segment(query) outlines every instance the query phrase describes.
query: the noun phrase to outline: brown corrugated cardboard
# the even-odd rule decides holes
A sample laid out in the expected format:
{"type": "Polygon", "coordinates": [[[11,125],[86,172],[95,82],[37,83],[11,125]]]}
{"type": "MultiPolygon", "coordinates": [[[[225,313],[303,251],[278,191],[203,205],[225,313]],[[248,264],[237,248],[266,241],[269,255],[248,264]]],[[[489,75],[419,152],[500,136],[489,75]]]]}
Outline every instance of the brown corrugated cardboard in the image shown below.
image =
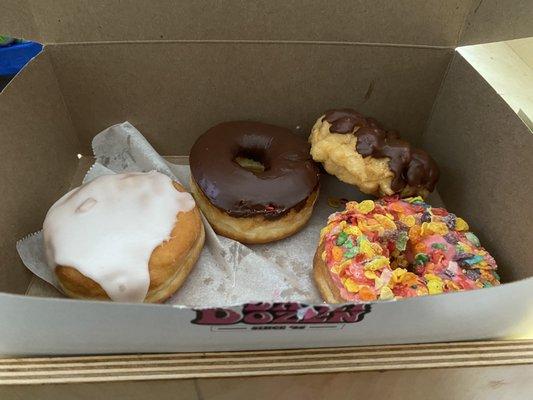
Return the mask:
{"type": "Polygon", "coordinates": [[[532,275],[533,261],[531,250],[525,243],[533,243],[533,232],[528,221],[533,221],[533,210],[530,206],[533,189],[531,174],[533,170],[533,135],[528,128],[486,81],[478,79],[478,73],[458,53],[454,58],[435,106],[429,126],[424,135],[424,146],[429,149],[441,166],[440,194],[447,206],[458,214],[467,216],[473,229],[497,260],[503,260],[501,271],[504,280],[522,279],[532,275]]]}
{"type": "Polygon", "coordinates": [[[0,35],[7,35],[20,38],[25,37],[40,41],[41,37],[39,33],[36,30],[32,12],[28,0],[3,0],[1,5],[0,20],[0,35]]]}
{"type": "Polygon", "coordinates": [[[78,161],[76,155],[79,145],[68,115],[49,60],[46,55],[40,55],[0,94],[0,108],[2,112],[0,127],[0,186],[2,190],[2,200],[0,204],[0,254],[2,254],[2,268],[0,268],[0,291],[23,293],[26,289],[31,276],[22,264],[14,247],[17,240],[40,227],[41,222],[50,204],[67,188],[78,161]]]}
{"type": "Polygon", "coordinates": [[[533,2],[529,0],[512,0],[508,1],[494,0],[475,0],[472,8],[465,22],[459,43],[460,45],[486,43],[528,37],[533,36],[533,2]]]}
{"type": "Polygon", "coordinates": [[[418,142],[451,55],[450,50],[393,47],[341,45],[277,44],[181,43],[131,44],[62,45],[49,47],[59,82],[76,129],[84,146],[83,153],[90,155],[89,143],[92,137],[106,127],[127,119],[142,131],[155,148],[163,155],[186,155],[195,138],[217,122],[228,120],[261,120],[294,128],[300,125],[300,132],[307,134],[315,120],[327,108],[350,105],[396,128],[411,140],[418,142]],[[331,70],[331,60],[334,60],[335,69],[331,70]]]}

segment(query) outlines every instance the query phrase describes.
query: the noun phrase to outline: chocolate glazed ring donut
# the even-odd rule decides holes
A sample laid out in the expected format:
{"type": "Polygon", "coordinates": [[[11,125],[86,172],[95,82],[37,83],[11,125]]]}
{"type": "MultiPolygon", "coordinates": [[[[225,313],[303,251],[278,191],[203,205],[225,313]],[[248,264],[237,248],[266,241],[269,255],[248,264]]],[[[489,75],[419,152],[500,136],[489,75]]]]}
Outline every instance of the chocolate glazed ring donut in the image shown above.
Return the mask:
{"type": "Polygon", "coordinates": [[[191,190],[205,215],[217,233],[245,243],[264,243],[284,238],[293,234],[303,227],[310,217],[318,194],[319,182],[319,172],[309,153],[310,147],[306,140],[294,134],[288,129],[257,122],[225,122],[212,127],[199,138],[192,147],[189,160],[191,171],[191,190]],[[247,160],[252,167],[247,167],[241,160],[247,160]]]}

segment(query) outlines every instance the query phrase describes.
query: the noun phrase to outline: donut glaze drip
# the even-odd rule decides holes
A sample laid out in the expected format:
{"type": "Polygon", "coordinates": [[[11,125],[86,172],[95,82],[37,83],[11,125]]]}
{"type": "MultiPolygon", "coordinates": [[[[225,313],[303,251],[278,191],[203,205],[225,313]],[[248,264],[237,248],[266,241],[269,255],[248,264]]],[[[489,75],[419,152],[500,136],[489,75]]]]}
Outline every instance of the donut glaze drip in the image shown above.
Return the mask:
{"type": "Polygon", "coordinates": [[[150,286],[149,261],[153,250],[169,238],[176,221],[177,213],[191,211],[196,204],[189,193],[179,192],[174,188],[170,178],[160,173],[153,171],[148,173],[133,173],[102,176],[69,192],[56,202],[47,213],[43,226],[45,248],[48,264],[53,270],[58,265],[74,268],[100,285],[112,300],[127,302],[143,302],[150,286]]]}
{"type": "Polygon", "coordinates": [[[353,133],[357,138],[356,151],[364,157],[389,158],[389,168],[395,174],[390,187],[396,192],[400,192],[407,185],[414,187],[423,187],[432,192],[439,177],[439,170],[437,164],[425,151],[413,147],[407,142],[399,138],[399,134],[395,131],[389,131],[382,128],[377,121],[371,118],[366,118],[359,113],[352,109],[328,110],[323,119],[331,124],[330,132],[344,134],[353,133]]]}
{"type": "Polygon", "coordinates": [[[260,215],[269,219],[279,218],[294,208],[303,207],[310,194],[317,188],[319,180],[319,172],[309,153],[310,147],[306,140],[292,133],[289,129],[256,122],[226,122],[214,126],[201,136],[192,147],[189,160],[193,178],[199,187],[212,204],[233,217],[246,217],[260,215]],[[233,160],[237,157],[252,158],[265,166],[264,171],[253,172],[243,168],[233,160]]]}

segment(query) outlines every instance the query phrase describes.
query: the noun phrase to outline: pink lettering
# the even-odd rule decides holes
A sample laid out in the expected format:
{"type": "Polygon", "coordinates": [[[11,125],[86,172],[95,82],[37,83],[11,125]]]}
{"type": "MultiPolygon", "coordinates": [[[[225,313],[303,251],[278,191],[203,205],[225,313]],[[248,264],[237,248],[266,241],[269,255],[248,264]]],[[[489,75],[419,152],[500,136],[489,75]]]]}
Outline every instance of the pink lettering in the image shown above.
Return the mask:
{"type": "Polygon", "coordinates": [[[242,317],[241,314],[230,309],[218,308],[209,309],[197,310],[196,311],[197,314],[196,319],[190,322],[197,324],[202,325],[229,325],[239,323],[242,317]]]}
{"type": "Polygon", "coordinates": [[[318,306],[314,307],[317,312],[318,313],[310,318],[305,318],[300,321],[303,323],[324,323],[328,322],[328,318],[330,313],[330,308],[326,306],[318,306]]]}
{"type": "Polygon", "coordinates": [[[280,324],[278,323],[285,324],[294,323],[298,323],[297,315],[295,311],[287,311],[285,312],[278,312],[274,314],[276,318],[271,322],[273,323],[280,324]]]}
{"type": "Polygon", "coordinates": [[[365,305],[347,305],[342,307],[332,310],[328,319],[328,323],[350,323],[357,322],[361,319],[365,312],[365,305]]]}
{"type": "Polygon", "coordinates": [[[271,313],[264,311],[259,311],[255,312],[247,313],[244,317],[243,322],[249,324],[266,324],[270,323],[273,319],[273,317],[271,313]]]}

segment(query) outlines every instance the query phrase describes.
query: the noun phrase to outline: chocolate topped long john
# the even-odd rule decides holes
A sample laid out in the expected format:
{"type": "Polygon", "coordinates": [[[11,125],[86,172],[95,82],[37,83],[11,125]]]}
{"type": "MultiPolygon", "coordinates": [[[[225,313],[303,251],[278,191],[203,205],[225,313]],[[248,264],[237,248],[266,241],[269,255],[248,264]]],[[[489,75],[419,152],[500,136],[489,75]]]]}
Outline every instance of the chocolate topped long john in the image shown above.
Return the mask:
{"type": "Polygon", "coordinates": [[[365,117],[353,109],[346,108],[327,111],[323,119],[331,124],[329,129],[331,133],[346,134],[352,134],[357,137],[356,150],[362,157],[389,158],[389,167],[394,175],[390,187],[396,192],[401,192],[407,185],[416,188],[423,188],[430,192],[434,190],[439,177],[439,169],[435,161],[423,150],[413,147],[406,141],[400,139],[398,132],[384,129],[375,119],[365,117]]]}

